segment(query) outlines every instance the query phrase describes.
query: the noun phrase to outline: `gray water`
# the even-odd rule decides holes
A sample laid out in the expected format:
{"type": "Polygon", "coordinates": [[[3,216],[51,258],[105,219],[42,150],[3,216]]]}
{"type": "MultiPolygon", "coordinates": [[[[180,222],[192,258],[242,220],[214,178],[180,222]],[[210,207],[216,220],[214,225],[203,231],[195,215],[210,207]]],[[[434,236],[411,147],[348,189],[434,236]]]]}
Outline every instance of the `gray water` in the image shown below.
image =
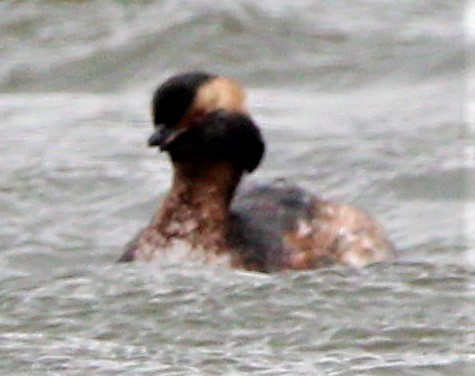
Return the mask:
{"type": "Polygon", "coordinates": [[[475,375],[475,260],[469,218],[475,219],[475,198],[469,188],[472,163],[467,157],[473,135],[466,120],[475,116],[475,106],[468,106],[466,77],[472,41],[467,34],[465,1],[300,0],[168,1],[29,1],[0,1],[0,208],[3,220],[0,229],[0,370],[2,375],[212,375],[235,374],[280,375],[475,375]],[[285,176],[318,195],[366,208],[383,222],[400,255],[396,262],[357,270],[334,268],[306,272],[265,275],[191,265],[115,265],[124,244],[149,219],[169,186],[170,170],[166,157],[144,147],[150,131],[149,97],[156,84],[174,72],[198,68],[238,78],[249,90],[249,105],[269,144],[265,164],[249,178],[258,181],[285,176]]]}

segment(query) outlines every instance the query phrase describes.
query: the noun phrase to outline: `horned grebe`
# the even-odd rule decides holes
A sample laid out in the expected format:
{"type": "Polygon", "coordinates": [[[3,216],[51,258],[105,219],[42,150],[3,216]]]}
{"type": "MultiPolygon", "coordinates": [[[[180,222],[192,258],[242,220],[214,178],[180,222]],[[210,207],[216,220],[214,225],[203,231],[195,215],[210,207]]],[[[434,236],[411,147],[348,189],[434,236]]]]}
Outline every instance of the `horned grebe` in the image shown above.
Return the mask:
{"type": "Polygon", "coordinates": [[[185,257],[209,264],[224,263],[236,268],[266,272],[294,269],[309,269],[336,263],[357,267],[394,258],[394,252],[380,225],[360,209],[323,200],[293,185],[283,182],[252,186],[235,193],[243,174],[253,172],[261,162],[265,149],[261,133],[246,109],[244,90],[234,81],[207,73],[194,72],[172,76],[155,91],[152,102],[152,115],[155,131],[148,141],[149,145],[168,153],[174,170],[172,186],[160,209],[149,224],[130,242],[119,261],[143,260],[148,261],[163,258],[177,249],[176,244],[186,250],[185,257]]]}

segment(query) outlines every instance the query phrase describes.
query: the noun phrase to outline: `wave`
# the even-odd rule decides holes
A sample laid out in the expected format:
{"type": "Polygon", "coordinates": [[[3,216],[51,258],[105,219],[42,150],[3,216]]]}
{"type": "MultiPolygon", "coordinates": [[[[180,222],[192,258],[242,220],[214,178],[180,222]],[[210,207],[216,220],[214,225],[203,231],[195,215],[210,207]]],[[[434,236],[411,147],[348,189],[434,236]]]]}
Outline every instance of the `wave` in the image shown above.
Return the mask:
{"type": "Polygon", "coordinates": [[[384,79],[411,80],[461,71],[465,64],[463,18],[464,2],[412,1],[388,5],[374,0],[366,2],[345,0],[329,3],[311,0],[290,3],[285,1],[227,1],[217,4],[210,0],[162,2],[137,1],[132,3],[107,1],[53,3],[28,1],[1,4],[0,41],[5,47],[1,53],[0,85],[1,91],[111,91],[148,86],[151,78],[156,82],[172,72],[190,69],[204,69],[234,76],[260,85],[274,85],[278,75],[280,84],[310,84],[314,87],[327,90],[338,90],[384,79]]]}

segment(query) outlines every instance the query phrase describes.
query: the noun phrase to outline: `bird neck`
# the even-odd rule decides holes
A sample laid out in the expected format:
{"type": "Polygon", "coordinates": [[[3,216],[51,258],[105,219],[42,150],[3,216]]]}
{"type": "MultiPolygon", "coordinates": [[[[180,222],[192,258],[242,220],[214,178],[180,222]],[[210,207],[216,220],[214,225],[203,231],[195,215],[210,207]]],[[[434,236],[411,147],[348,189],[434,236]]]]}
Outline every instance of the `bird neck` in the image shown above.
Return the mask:
{"type": "Polygon", "coordinates": [[[225,162],[196,162],[192,163],[174,162],[174,173],[172,187],[164,202],[161,210],[153,222],[165,238],[172,239],[181,239],[189,241],[193,246],[201,246],[206,249],[222,249],[225,245],[225,238],[227,230],[229,206],[243,172],[238,170],[229,163],[225,162]]]}

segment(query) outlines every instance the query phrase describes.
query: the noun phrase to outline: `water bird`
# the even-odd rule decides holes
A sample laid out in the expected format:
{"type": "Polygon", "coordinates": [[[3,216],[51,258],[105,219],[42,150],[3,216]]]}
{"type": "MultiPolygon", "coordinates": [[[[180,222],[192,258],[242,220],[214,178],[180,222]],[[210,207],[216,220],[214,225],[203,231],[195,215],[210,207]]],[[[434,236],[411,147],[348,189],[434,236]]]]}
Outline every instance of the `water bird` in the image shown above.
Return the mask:
{"type": "Polygon", "coordinates": [[[325,200],[283,180],[267,183],[239,186],[243,176],[254,171],[259,166],[265,151],[265,144],[261,132],[249,113],[244,90],[235,80],[204,72],[188,72],[171,76],[157,88],[152,98],[152,117],[154,132],[148,140],[148,145],[168,154],[173,167],[172,185],[158,212],[147,226],[130,241],[119,261],[126,262],[135,260],[146,261],[169,259],[185,262],[191,260],[210,265],[224,265],[234,268],[263,272],[311,269],[334,264],[340,264],[357,267],[393,259],[394,250],[383,229],[370,215],[358,208],[325,200]]]}

